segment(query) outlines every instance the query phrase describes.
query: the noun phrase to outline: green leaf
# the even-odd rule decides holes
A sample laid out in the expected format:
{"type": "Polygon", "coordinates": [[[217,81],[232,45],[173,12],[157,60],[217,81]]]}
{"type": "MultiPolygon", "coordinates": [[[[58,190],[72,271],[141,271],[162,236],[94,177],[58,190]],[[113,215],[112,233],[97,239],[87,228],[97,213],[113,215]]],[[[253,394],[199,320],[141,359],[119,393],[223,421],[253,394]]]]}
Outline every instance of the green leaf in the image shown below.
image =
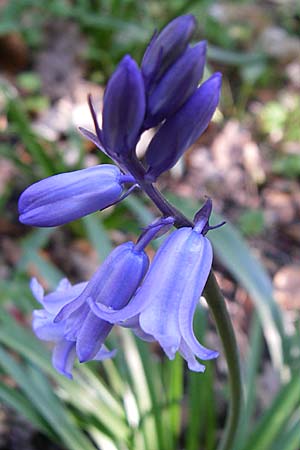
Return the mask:
{"type": "MultiPolygon", "coordinates": [[[[143,436],[143,444],[141,443],[146,450],[159,450],[154,418],[151,412],[153,408],[151,401],[151,397],[150,392],[141,358],[139,354],[137,346],[134,337],[126,330],[121,329],[122,342],[122,346],[126,363],[127,365],[132,389],[137,405],[139,413],[139,428],[142,432],[143,436]]],[[[128,391],[128,401],[130,401],[130,394],[128,391]]]]}
{"type": "Polygon", "coordinates": [[[166,363],[168,370],[168,383],[167,388],[168,402],[170,405],[168,409],[168,413],[170,422],[170,429],[172,434],[173,440],[173,447],[175,448],[180,434],[181,424],[181,404],[183,396],[183,358],[178,353],[173,361],[167,361],[166,363]]]}
{"type": "Polygon", "coordinates": [[[37,163],[40,169],[42,169],[43,175],[46,177],[52,175],[57,171],[58,165],[54,163],[55,156],[57,161],[61,161],[55,154],[53,159],[49,156],[47,154],[37,138],[32,131],[28,118],[23,109],[23,106],[21,102],[18,98],[13,98],[12,100],[8,100],[7,106],[8,110],[8,114],[11,124],[13,124],[25,147],[32,157],[35,163],[37,163]]]}
{"type": "Polygon", "coordinates": [[[20,388],[26,395],[45,420],[51,425],[53,429],[70,450],[82,450],[82,448],[89,450],[95,450],[92,445],[76,427],[71,421],[68,412],[63,405],[52,392],[52,388],[46,378],[40,373],[36,372],[37,369],[29,368],[17,363],[4,349],[0,348],[0,365],[6,372],[10,376],[15,380],[20,388]]]}
{"type": "Polygon", "coordinates": [[[216,61],[220,63],[224,63],[230,65],[239,66],[243,66],[251,64],[255,64],[265,62],[267,58],[265,54],[261,53],[243,53],[222,48],[211,45],[208,46],[208,60],[216,61]]]}
{"type": "Polygon", "coordinates": [[[261,360],[263,348],[263,338],[261,326],[257,313],[255,312],[251,319],[249,343],[249,349],[245,358],[244,390],[245,394],[245,405],[243,409],[239,427],[236,438],[234,449],[239,450],[247,439],[248,434],[252,431],[250,426],[252,415],[255,410],[257,396],[256,395],[256,378],[261,360]]]}
{"type": "Polygon", "coordinates": [[[299,450],[300,444],[300,426],[299,409],[298,411],[297,418],[298,419],[290,421],[292,422],[287,428],[276,440],[276,441],[272,447],[271,450],[299,450]]]}
{"type": "Polygon", "coordinates": [[[139,222],[142,226],[146,226],[150,224],[151,222],[155,220],[156,216],[146,207],[141,199],[136,196],[130,196],[125,199],[124,202],[133,214],[135,215],[139,222]]]}
{"type": "MultiPolygon", "coordinates": [[[[209,238],[212,242],[217,255],[224,265],[238,282],[248,291],[255,305],[263,327],[263,331],[269,347],[274,366],[283,371],[284,360],[288,360],[287,342],[282,321],[282,315],[279,307],[272,295],[272,286],[270,278],[264,268],[258,260],[251,252],[248,246],[234,226],[227,222],[225,226],[218,230],[209,234],[209,238]]],[[[212,223],[218,223],[224,219],[221,216],[213,215],[212,223]]]]}
{"type": "Polygon", "coordinates": [[[111,241],[107,232],[100,219],[99,214],[92,214],[87,216],[82,219],[87,235],[92,245],[96,249],[100,259],[102,262],[106,258],[113,249],[111,241]]]}
{"type": "MultiPolygon", "coordinates": [[[[188,419],[186,435],[186,450],[198,450],[199,446],[202,441],[203,434],[206,442],[211,442],[214,437],[214,429],[213,431],[215,413],[214,402],[211,401],[211,396],[213,384],[213,375],[211,369],[210,371],[209,363],[205,362],[206,368],[204,374],[188,371],[187,378],[188,419]],[[203,411],[205,411],[205,416],[203,415],[203,411]]],[[[201,343],[205,342],[205,334],[207,327],[207,312],[202,307],[198,307],[195,312],[194,325],[194,330],[197,337],[201,343]]]]}
{"type": "MultiPolygon", "coordinates": [[[[0,338],[1,342],[15,351],[22,357],[29,361],[54,378],[60,387],[57,394],[63,394],[61,399],[66,400],[79,412],[86,415],[87,421],[92,416],[97,419],[97,423],[105,429],[108,434],[118,439],[125,441],[129,433],[125,421],[125,416],[123,408],[119,401],[112,393],[109,387],[104,384],[99,378],[94,375],[88,367],[84,366],[74,370],[75,374],[75,378],[72,382],[59,374],[52,368],[50,354],[42,343],[31,333],[26,329],[17,324],[12,317],[4,311],[1,311],[0,338]]],[[[51,390],[56,390],[52,386],[51,390]]]]}
{"type": "Polygon", "coordinates": [[[0,399],[8,405],[17,411],[33,424],[36,428],[45,433],[53,437],[53,434],[47,424],[39,414],[33,406],[31,402],[21,393],[14,388],[7,386],[2,382],[0,384],[0,399]]]}
{"type": "Polygon", "coordinates": [[[282,388],[270,407],[265,414],[256,428],[251,433],[251,434],[242,450],[256,450],[261,449],[268,450],[277,437],[282,431],[284,425],[299,404],[300,398],[300,378],[297,372],[290,382],[282,388]]]}

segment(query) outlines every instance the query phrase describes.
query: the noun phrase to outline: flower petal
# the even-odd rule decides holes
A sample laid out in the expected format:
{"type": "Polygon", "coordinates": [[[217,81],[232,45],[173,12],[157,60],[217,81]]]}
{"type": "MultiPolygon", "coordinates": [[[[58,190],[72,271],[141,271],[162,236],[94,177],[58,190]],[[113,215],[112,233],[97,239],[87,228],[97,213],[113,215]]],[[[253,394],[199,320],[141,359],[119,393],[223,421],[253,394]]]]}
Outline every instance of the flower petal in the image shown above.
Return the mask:
{"type": "Polygon", "coordinates": [[[104,346],[103,345],[93,359],[94,360],[101,361],[112,358],[116,355],[117,351],[116,349],[110,351],[104,346]]]}
{"type": "Polygon", "coordinates": [[[75,346],[74,342],[70,342],[66,340],[62,340],[54,347],[52,357],[52,363],[54,368],[60,373],[68,378],[73,379],[72,372],[73,366],[75,359],[76,355],[75,346]]]}
{"type": "Polygon", "coordinates": [[[30,282],[30,288],[32,292],[32,293],[38,302],[42,304],[44,296],[44,289],[41,284],[40,284],[36,278],[32,278],[30,282]]]}
{"type": "Polygon", "coordinates": [[[48,312],[55,315],[66,305],[70,304],[73,300],[77,298],[85,288],[88,282],[81,282],[69,287],[68,288],[66,284],[64,290],[63,287],[60,283],[58,287],[54,292],[48,294],[42,299],[41,303],[48,312]]]}
{"type": "Polygon", "coordinates": [[[190,349],[185,343],[186,342],[182,341],[179,350],[180,353],[187,362],[188,364],[188,368],[193,371],[198,372],[202,372],[202,374],[205,370],[205,366],[199,363],[194,356],[193,352],[190,349]]]}
{"type": "Polygon", "coordinates": [[[58,309],[58,312],[54,319],[54,322],[57,323],[67,320],[68,318],[82,306],[83,306],[85,302],[85,298],[81,297],[80,293],[79,296],[76,298],[73,297],[70,302],[65,302],[66,304],[60,309],[58,309]]]}
{"type": "Polygon", "coordinates": [[[56,342],[62,339],[64,334],[64,324],[55,324],[53,321],[53,316],[46,311],[42,309],[40,310],[34,310],[33,313],[32,327],[34,332],[39,339],[52,342],[56,342]]]}
{"type": "Polygon", "coordinates": [[[117,310],[100,303],[96,303],[90,298],[87,299],[88,304],[93,312],[96,316],[105,320],[113,324],[119,323],[130,319],[140,313],[147,304],[144,300],[139,297],[134,296],[126,306],[117,310]]]}
{"type": "Polygon", "coordinates": [[[99,351],[105,340],[111,330],[113,325],[110,324],[97,317],[91,312],[89,312],[83,323],[77,336],[76,345],[76,351],[78,358],[80,362],[85,362],[94,358],[99,351]]]}
{"type": "Polygon", "coordinates": [[[198,253],[197,264],[195,264],[189,275],[189,281],[186,285],[179,307],[179,326],[182,338],[193,353],[201,359],[206,360],[215,358],[218,356],[218,352],[206,348],[199,343],[194,335],[193,326],[193,318],[197,304],[205,286],[212,264],[212,250],[211,245],[208,239],[202,235],[198,235],[198,239],[201,244],[198,248],[198,253]]]}

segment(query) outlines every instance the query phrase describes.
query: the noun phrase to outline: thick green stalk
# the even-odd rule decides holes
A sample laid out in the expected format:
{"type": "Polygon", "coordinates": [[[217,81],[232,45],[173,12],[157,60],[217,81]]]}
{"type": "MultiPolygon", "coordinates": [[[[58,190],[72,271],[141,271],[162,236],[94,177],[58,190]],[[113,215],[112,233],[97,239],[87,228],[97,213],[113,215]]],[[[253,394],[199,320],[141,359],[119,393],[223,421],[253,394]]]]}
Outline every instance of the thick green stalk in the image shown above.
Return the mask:
{"type": "Polygon", "coordinates": [[[219,288],[218,284],[212,271],[211,271],[204,291],[204,295],[213,314],[216,323],[217,329],[221,339],[228,368],[230,395],[231,402],[229,412],[227,418],[225,432],[219,444],[218,450],[232,450],[235,437],[239,425],[243,404],[242,378],[240,369],[239,354],[236,341],[235,336],[230,317],[227,310],[224,298],[219,288]]]}

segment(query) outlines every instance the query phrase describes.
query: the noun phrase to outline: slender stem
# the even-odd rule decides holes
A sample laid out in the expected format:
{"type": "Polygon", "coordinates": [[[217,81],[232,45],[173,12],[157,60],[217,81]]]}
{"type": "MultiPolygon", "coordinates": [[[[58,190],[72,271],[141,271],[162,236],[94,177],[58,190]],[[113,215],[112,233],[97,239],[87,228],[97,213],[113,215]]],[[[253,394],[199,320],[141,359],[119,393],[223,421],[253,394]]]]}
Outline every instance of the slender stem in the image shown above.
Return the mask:
{"type": "Polygon", "coordinates": [[[174,225],[177,227],[181,227],[185,226],[192,227],[193,223],[188,219],[179,211],[175,207],[169,203],[166,199],[154,185],[150,182],[145,180],[145,170],[144,168],[137,158],[131,156],[129,160],[122,159],[122,163],[128,170],[132,176],[133,176],[140,187],[148,196],[162,213],[165,216],[170,216],[174,217],[175,221],[174,225]]]}
{"type": "Polygon", "coordinates": [[[219,444],[218,450],[232,450],[235,437],[238,427],[243,406],[243,401],[242,380],[239,359],[239,354],[235,336],[231,321],[226,306],[224,298],[219,288],[218,284],[212,271],[211,270],[204,292],[204,294],[208,304],[212,311],[223,346],[228,368],[229,382],[231,403],[226,422],[226,428],[223,438],[219,444]]]}

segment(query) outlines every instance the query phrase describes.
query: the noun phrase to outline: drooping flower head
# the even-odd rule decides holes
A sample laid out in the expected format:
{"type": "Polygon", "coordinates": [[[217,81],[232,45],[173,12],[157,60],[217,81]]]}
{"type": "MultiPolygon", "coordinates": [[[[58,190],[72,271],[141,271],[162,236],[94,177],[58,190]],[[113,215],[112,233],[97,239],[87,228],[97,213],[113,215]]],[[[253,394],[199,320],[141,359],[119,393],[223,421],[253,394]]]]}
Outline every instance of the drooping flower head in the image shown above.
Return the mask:
{"type": "Polygon", "coordinates": [[[209,230],[208,222],[211,209],[211,203],[209,199],[198,215],[199,219],[193,228],[189,227],[183,227],[171,233],[158,250],[141,286],[129,304],[122,309],[113,311],[90,301],[91,310],[100,317],[113,323],[121,323],[138,315],[139,326],[144,333],[158,341],[169,358],[173,359],[178,350],[187,361],[190,369],[196,371],[203,371],[205,367],[196,360],[195,356],[203,360],[212,359],[218,357],[218,352],[206,349],[197,340],[193,331],[193,316],[208,277],[212,264],[212,248],[210,242],[204,234],[209,230]]]}
{"type": "MultiPolygon", "coordinates": [[[[95,273],[89,282],[78,283],[72,286],[66,279],[62,280],[55,291],[45,296],[42,286],[34,278],[31,283],[32,292],[44,309],[35,310],[33,314],[33,330],[40,339],[55,343],[52,358],[54,369],[71,379],[73,365],[76,358],[82,363],[93,359],[102,360],[113,356],[115,352],[110,352],[105,348],[104,343],[114,325],[96,315],[90,308],[90,302],[103,305],[107,308],[116,309],[121,309],[127,305],[141,284],[149,265],[149,260],[144,248],[152,239],[169,228],[174,222],[172,218],[166,218],[156,222],[145,230],[136,244],[130,241],[120,245],[114,249],[95,273]]],[[[138,322],[131,325],[125,324],[131,327],[142,336],[147,336],[140,328],[138,322]]]]}

